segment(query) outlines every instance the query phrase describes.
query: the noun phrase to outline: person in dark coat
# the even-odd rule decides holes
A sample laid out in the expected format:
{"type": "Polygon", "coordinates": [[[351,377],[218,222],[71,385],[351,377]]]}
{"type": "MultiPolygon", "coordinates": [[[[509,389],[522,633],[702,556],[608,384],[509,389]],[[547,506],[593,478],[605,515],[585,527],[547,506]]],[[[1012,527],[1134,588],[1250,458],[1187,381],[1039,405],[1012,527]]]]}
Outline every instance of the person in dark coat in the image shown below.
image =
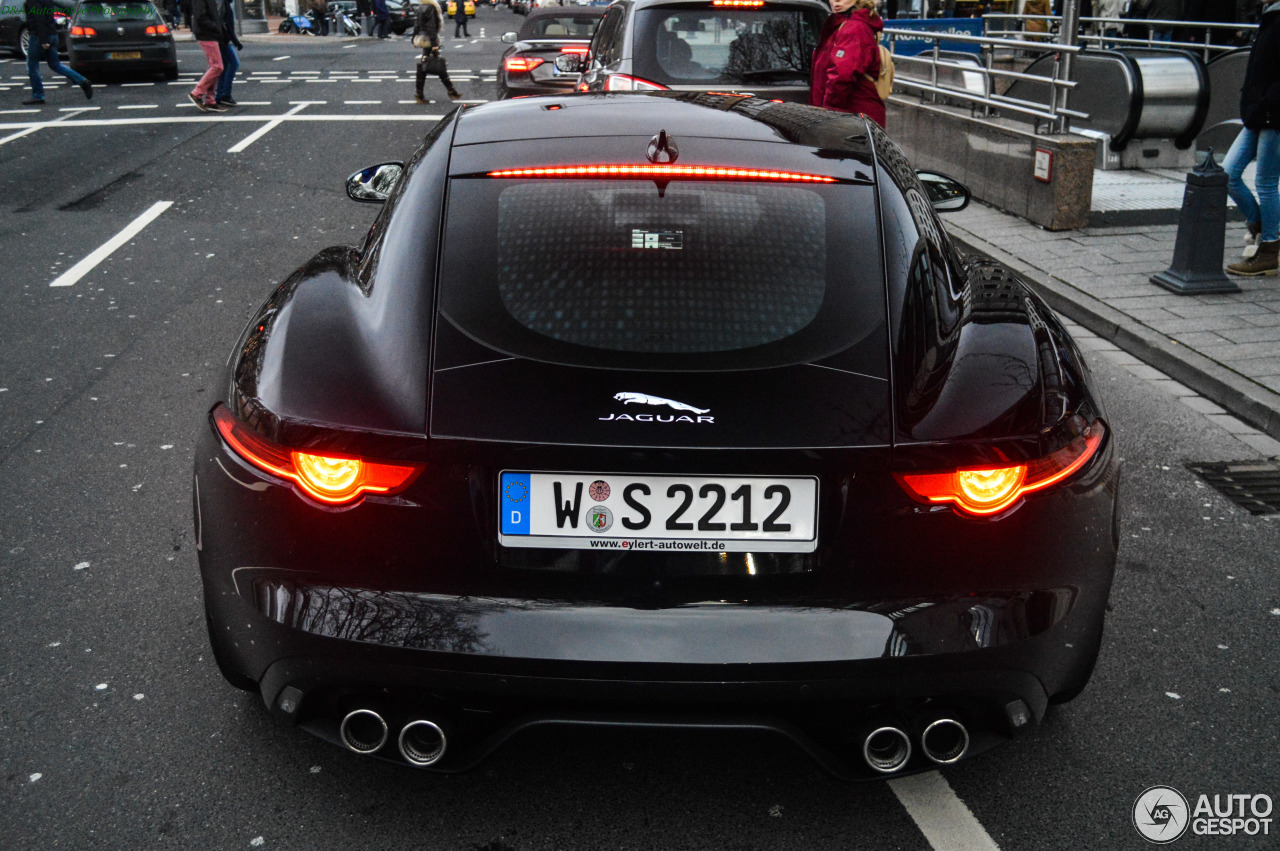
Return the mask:
{"type": "Polygon", "coordinates": [[[92,87],[85,77],[61,64],[58,54],[60,37],[53,15],[54,7],[43,0],[25,0],[24,9],[29,36],[27,55],[27,68],[32,90],[31,98],[22,102],[26,106],[45,104],[44,88],[40,68],[42,58],[46,60],[51,70],[69,79],[75,84],[80,86],[86,98],[92,98],[92,87]]]}
{"type": "MultiPolygon", "coordinates": [[[[1166,21],[1177,21],[1182,19],[1183,11],[1183,0],[1152,0],[1147,8],[1146,16],[1149,20],[1166,21]]],[[[1153,39],[1159,41],[1173,41],[1175,29],[1171,24],[1164,24],[1152,24],[1151,29],[1153,39]]]]}
{"type": "Polygon", "coordinates": [[[1223,165],[1228,177],[1228,192],[1246,219],[1250,234],[1259,239],[1256,254],[1226,268],[1234,274],[1250,276],[1276,276],[1280,254],[1280,2],[1273,2],[1264,8],[1258,33],[1250,53],[1241,94],[1240,115],[1243,127],[1229,151],[1223,165]],[[1244,168],[1257,159],[1255,179],[1256,198],[1243,181],[1244,168]]]}
{"type": "Polygon", "coordinates": [[[425,79],[428,72],[427,65],[438,66],[439,70],[432,71],[446,88],[450,100],[456,100],[462,97],[450,81],[444,59],[440,56],[439,39],[444,20],[444,16],[436,0],[424,0],[418,8],[413,33],[414,46],[421,46],[422,53],[417,62],[416,79],[416,102],[420,104],[430,103],[424,96],[425,79]]]}
{"type": "Polygon", "coordinates": [[[219,40],[220,54],[224,68],[216,86],[215,103],[227,106],[236,106],[237,104],[231,93],[234,77],[240,66],[238,51],[244,49],[235,32],[234,0],[222,0],[223,37],[219,40]]]}
{"type": "Polygon", "coordinates": [[[824,23],[812,60],[810,104],[855,114],[864,114],[884,127],[886,120],[886,109],[876,90],[875,79],[880,75],[881,63],[877,37],[884,25],[876,10],[876,0],[832,0],[833,13],[824,23]]]}
{"type": "Polygon", "coordinates": [[[375,17],[375,35],[380,39],[385,39],[389,38],[390,14],[385,0],[373,0],[374,13],[375,17]]]}
{"type": "Polygon", "coordinates": [[[216,103],[215,88],[224,69],[221,57],[220,42],[224,35],[220,0],[191,0],[189,22],[192,33],[207,59],[208,67],[188,97],[203,111],[226,112],[226,107],[216,103]]]}

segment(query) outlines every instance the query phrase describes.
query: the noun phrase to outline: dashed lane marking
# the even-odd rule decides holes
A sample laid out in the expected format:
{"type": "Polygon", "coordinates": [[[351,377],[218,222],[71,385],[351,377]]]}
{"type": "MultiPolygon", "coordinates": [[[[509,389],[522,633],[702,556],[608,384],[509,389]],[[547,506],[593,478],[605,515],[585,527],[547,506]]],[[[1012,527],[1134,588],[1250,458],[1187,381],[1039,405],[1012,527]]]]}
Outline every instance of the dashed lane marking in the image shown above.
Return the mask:
{"type": "Polygon", "coordinates": [[[132,87],[151,86],[156,85],[156,83],[150,82],[144,82],[140,83],[134,82],[136,83],[123,83],[121,87],[132,87]]]}
{"type": "Polygon", "coordinates": [[[283,56],[273,57],[271,61],[279,61],[286,60],[291,58],[288,54],[283,56]]]}
{"type": "Polygon", "coordinates": [[[940,772],[932,771],[921,774],[887,781],[889,786],[927,840],[934,851],[999,851],[999,847],[964,802],[960,800],[940,772]]]}
{"type": "Polygon", "coordinates": [[[44,122],[33,125],[29,125],[17,132],[4,137],[0,139],[0,146],[14,140],[31,134],[44,127],[59,124],[73,118],[77,115],[95,109],[94,107],[85,108],[73,108],[61,117],[48,122],[44,122]]]}
{"type": "Polygon", "coordinates": [[[296,105],[283,116],[266,124],[243,139],[235,145],[228,149],[227,153],[240,153],[257,140],[280,125],[285,117],[293,115],[301,111],[311,104],[305,102],[296,105]]]}
{"type": "Polygon", "coordinates": [[[159,106],[155,104],[148,104],[146,105],[121,105],[117,106],[117,109],[124,110],[151,109],[155,109],[159,106]]]}
{"type": "Polygon", "coordinates": [[[342,102],[346,105],[379,105],[383,102],[380,100],[346,100],[342,102]]]}
{"type": "Polygon", "coordinates": [[[22,114],[39,113],[40,109],[11,109],[7,110],[0,110],[0,114],[22,114]]]}
{"type": "Polygon", "coordinates": [[[154,204],[146,211],[135,219],[121,231],[50,283],[50,287],[66,287],[74,284],[115,251],[128,242],[172,205],[173,201],[162,201],[154,204]]]}

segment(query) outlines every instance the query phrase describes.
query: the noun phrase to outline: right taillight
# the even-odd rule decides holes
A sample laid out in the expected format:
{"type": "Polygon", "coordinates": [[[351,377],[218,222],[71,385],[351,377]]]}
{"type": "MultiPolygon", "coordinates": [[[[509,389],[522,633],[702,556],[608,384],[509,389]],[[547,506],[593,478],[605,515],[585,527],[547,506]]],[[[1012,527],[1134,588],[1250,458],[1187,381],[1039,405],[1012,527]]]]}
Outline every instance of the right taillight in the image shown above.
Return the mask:
{"type": "Polygon", "coordinates": [[[638,91],[667,90],[666,86],[626,74],[611,74],[605,79],[604,91],[638,91]]]}
{"type": "Polygon", "coordinates": [[[519,73],[529,72],[544,63],[543,58],[529,57],[524,57],[514,56],[505,60],[504,67],[508,72],[519,73]]]}
{"type": "Polygon", "coordinates": [[[1066,446],[1042,458],[1016,465],[980,467],[928,473],[896,473],[895,477],[907,493],[920,501],[937,504],[950,502],[958,510],[972,515],[983,516],[999,513],[1012,506],[1027,493],[1048,487],[1067,478],[1083,467],[1102,445],[1107,430],[1101,420],[1096,420],[1066,446]]]}
{"type": "Polygon", "coordinates": [[[96,36],[96,30],[90,27],[75,26],[70,28],[70,35],[77,37],[89,37],[96,36]]]}

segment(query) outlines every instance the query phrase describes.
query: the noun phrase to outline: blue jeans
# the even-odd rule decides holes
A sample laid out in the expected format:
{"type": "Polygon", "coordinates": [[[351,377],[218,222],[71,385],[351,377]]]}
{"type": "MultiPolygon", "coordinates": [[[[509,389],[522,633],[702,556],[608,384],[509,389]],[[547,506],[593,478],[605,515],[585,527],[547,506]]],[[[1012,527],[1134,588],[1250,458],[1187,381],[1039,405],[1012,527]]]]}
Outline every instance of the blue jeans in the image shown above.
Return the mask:
{"type": "Polygon", "coordinates": [[[1260,223],[1262,241],[1271,242],[1280,239],[1280,131],[1269,129],[1257,131],[1243,128],[1232,145],[1222,166],[1228,175],[1228,192],[1248,222],[1260,223]],[[1243,173],[1248,165],[1256,159],[1257,163],[1255,178],[1256,198],[1243,181],[1243,173]]]}
{"type": "Polygon", "coordinates": [[[40,70],[40,63],[43,58],[47,58],[48,65],[53,71],[70,79],[74,84],[79,85],[85,83],[85,78],[76,72],[62,65],[58,57],[58,37],[54,35],[50,45],[43,45],[35,37],[31,38],[28,48],[27,67],[31,83],[33,99],[44,100],[44,88],[40,70]]]}
{"type": "Polygon", "coordinates": [[[231,96],[232,85],[234,77],[240,66],[237,52],[234,46],[229,43],[220,45],[221,56],[224,68],[217,85],[215,95],[216,99],[220,100],[231,96]]]}

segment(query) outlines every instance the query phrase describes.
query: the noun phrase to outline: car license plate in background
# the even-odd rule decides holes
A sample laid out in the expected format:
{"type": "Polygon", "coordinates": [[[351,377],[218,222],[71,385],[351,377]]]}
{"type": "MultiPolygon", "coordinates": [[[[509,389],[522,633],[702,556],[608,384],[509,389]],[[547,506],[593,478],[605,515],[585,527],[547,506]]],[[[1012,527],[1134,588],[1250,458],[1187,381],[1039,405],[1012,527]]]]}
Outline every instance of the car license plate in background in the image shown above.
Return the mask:
{"type": "Polygon", "coordinates": [[[106,54],[109,60],[135,60],[141,58],[141,52],[135,52],[114,52],[106,54]]]}
{"type": "Polygon", "coordinates": [[[817,508],[818,480],[814,477],[699,476],[651,476],[503,471],[500,476],[499,543],[509,547],[523,547],[650,551],[813,552],[817,545],[817,508]]]}

